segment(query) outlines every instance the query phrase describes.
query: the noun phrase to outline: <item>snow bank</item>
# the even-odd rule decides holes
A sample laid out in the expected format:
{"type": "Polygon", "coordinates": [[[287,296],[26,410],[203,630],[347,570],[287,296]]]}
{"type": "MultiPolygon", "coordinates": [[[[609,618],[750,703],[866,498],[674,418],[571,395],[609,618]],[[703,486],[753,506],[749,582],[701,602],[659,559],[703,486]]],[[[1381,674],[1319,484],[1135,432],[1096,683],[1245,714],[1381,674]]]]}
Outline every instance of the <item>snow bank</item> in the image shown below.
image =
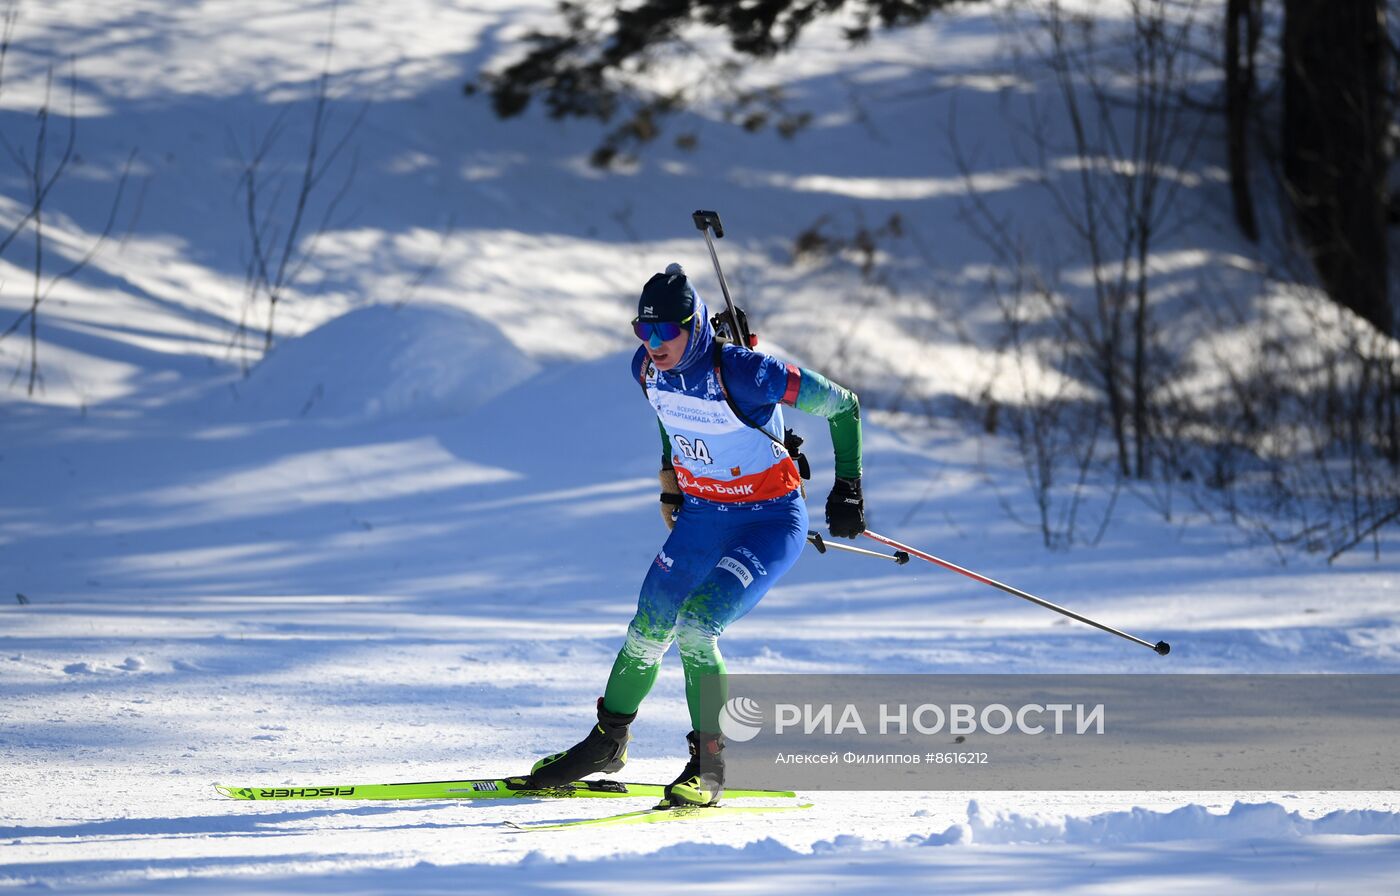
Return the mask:
{"type": "Polygon", "coordinates": [[[520,352],[493,324],[464,310],[438,305],[373,306],[350,311],[301,336],[278,344],[237,389],[232,414],[262,419],[301,417],[360,420],[404,416],[449,416],[468,411],[538,373],[539,366],[520,352]]]}
{"type": "Polygon", "coordinates": [[[531,851],[520,864],[578,865],[600,860],[620,864],[640,861],[715,860],[786,861],[799,857],[847,857],[869,854],[887,856],[892,867],[902,860],[892,850],[911,847],[944,846],[1060,845],[1102,847],[1194,840],[1222,843],[1233,841],[1285,841],[1318,835],[1400,836],[1400,813],[1368,810],[1337,810],[1312,820],[1273,802],[1252,804],[1236,802],[1227,813],[1217,814],[1196,803],[1165,812],[1136,808],[1081,817],[1065,816],[1057,820],[1007,813],[984,816],[977,800],[969,801],[967,824],[954,824],[925,836],[916,834],[900,840],[846,834],[813,842],[806,850],[767,836],[744,844],[684,841],[641,853],[626,851],[609,856],[583,856],[531,851]]]}
{"type": "Polygon", "coordinates": [[[1316,819],[1309,819],[1274,802],[1251,804],[1236,802],[1226,814],[1213,814],[1205,807],[1194,803],[1166,813],[1139,808],[1084,817],[1067,816],[1058,822],[1032,818],[1013,813],[984,818],[976,801],[971,801],[968,808],[969,841],[981,844],[1033,843],[1120,844],[1202,839],[1219,840],[1251,838],[1275,839],[1328,834],[1363,835],[1400,835],[1400,813],[1366,810],[1338,810],[1316,819]]]}

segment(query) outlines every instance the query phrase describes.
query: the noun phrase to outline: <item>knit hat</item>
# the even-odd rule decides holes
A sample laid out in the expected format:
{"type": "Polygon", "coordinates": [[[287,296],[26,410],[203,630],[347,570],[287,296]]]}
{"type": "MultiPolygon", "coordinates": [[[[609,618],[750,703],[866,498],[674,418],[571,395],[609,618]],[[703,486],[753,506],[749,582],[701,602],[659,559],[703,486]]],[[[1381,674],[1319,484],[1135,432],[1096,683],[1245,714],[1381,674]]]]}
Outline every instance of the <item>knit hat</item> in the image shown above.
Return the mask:
{"type": "Polygon", "coordinates": [[[687,321],[696,310],[696,295],[679,264],[670,264],[665,273],[657,273],[646,283],[639,298],[637,319],[643,323],[687,321]]]}

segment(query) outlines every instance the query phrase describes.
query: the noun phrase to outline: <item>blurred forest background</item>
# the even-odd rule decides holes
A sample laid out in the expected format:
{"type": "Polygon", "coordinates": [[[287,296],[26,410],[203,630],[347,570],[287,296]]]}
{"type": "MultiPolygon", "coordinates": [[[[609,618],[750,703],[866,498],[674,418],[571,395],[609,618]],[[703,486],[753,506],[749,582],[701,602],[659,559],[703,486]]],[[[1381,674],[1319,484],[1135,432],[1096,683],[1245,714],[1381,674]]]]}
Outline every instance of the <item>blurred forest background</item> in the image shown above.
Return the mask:
{"type": "MultiPolygon", "coordinates": [[[[998,302],[1004,325],[996,338],[1015,364],[1059,372],[1063,380],[1027,375],[1019,402],[986,395],[969,411],[988,432],[1006,432],[1019,446],[1047,546],[1097,541],[1112,518],[1112,501],[1096,514],[1082,512],[1085,483],[1135,484],[1170,519],[1176,493],[1265,534],[1279,544],[1338,556],[1368,541],[1380,552],[1379,531],[1400,522],[1400,356],[1397,352],[1397,279],[1390,258],[1400,205],[1396,182],[1398,16],[1389,2],[1133,0],[1127,3],[996,3],[1028,50],[1007,64],[1018,77],[1054,83],[1057,99],[1022,106],[1006,130],[1046,192],[1072,245],[1052,260],[1047,236],[1017,228],[1015,214],[984,199],[966,159],[964,219],[1004,263],[986,279],[988,300],[998,302]],[[1181,285],[1158,254],[1190,220],[1180,195],[1223,157],[1231,214],[1262,284],[1246,296],[1204,281],[1181,285]],[[1290,289],[1298,301],[1263,305],[1253,300],[1276,285],[1290,289]],[[1247,343],[1209,344],[1211,334],[1243,327],[1247,343]],[[1083,265],[1087,279],[1066,276],[1083,265]]],[[[659,139],[694,148],[697,134],[669,126],[695,103],[719,103],[742,132],[773,130],[794,140],[812,121],[810,112],[778,88],[755,89],[737,76],[756,62],[803,51],[800,38],[814,23],[836,16],[851,44],[866,42],[883,29],[908,28],[978,0],[762,0],[751,2],[648,0],[629,3],[560,2],[556,26],[531,33],[528,50],[487,70],[466,91],[487,93],[497,115],[510,119],[538,102],[556,119],[593,118],[607,127],[591,158],[596,167],[625,166],[659,139]],[[656,86],[653,67],[685,59],[693,80],[656,86]],[[725,52],[700,47],[695,34],[722,33],[725,52]]],[[[880,270],[879,248],[905,235],[898,216],[838,233],[819,220],[797,237],[794,254],[840,256],[895,293],[915,287],[880,270]]],[[[957,123],[949,120],[949,141],[958,146],[957,123]]],[[[902,394],[884,397],[891,407],[908,401],[902,394]]]]}

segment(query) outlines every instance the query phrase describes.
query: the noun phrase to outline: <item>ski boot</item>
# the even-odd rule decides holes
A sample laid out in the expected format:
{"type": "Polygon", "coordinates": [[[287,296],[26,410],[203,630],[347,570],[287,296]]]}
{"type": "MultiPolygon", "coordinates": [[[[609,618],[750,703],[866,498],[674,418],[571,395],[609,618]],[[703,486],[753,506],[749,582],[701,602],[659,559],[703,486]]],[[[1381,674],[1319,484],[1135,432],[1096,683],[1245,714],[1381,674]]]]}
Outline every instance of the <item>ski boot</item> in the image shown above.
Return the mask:
{"type": "Polygon", "coordinates": [[[690,758],[680,776],[664,789],[666,802],[672,806],[708,806],[717,804],[723,792],[725,767],[723,757],[724,735],[692,731],[687,736],[690,758]]]}
{"type": "Polygon", "coordinates": [[[627,748],[630,738],[628,727],[635,718],[635,713],[626,715],[605,710],[601,696],[597,703],[598,723],[582,741],[565,751],[548,756],[535,763],[527,779],[531,787],[544,789],[566,785],[598,772],[610,773],[622,770],[627,758],[627,748]]]}

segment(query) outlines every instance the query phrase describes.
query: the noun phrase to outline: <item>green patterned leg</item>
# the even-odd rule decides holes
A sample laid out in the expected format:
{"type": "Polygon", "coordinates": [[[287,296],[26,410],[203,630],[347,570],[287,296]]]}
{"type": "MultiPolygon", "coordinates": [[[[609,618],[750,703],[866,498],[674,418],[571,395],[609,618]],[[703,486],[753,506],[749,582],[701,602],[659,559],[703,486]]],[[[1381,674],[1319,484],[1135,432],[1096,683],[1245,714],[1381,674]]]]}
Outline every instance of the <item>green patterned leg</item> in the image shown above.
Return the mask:
{"type": "Polygon", "coordinates": [[[686,686],[687,701],[693,729],[704,732],[719,732],[719,711],[727,698],[726,667],[717,643],[717,635],[711,632],[708,626],[692,617],[683,614],[677,627],[677,642],[682,659],[686,686]]]}
{"type": "Polygon", "coordinates": [[[655,683],[662,659],[673,637],[673,629],[649,625],[639,614],[629,626],[627,637],[614,663],[604,695],[604,706],[611,711],[626,714],[635,713],[655,683]]]}

